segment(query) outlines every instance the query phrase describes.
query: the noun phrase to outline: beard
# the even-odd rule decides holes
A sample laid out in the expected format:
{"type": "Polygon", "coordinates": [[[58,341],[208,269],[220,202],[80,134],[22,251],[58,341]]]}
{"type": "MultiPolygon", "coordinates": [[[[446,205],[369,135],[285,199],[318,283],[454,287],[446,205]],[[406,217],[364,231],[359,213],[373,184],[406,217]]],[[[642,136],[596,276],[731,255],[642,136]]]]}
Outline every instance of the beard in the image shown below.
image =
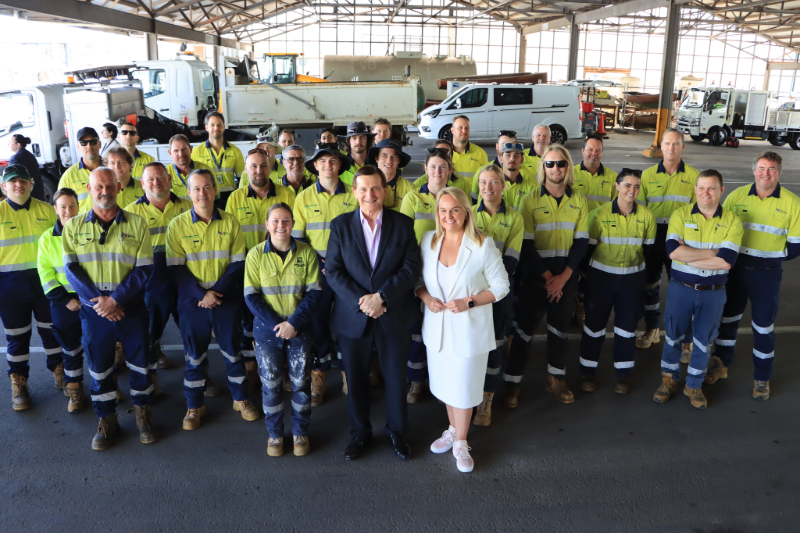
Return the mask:
{"type": "Polygon", "coordinates": [[[265,187],[270,179],[264,174],[258,174],[250,177],[250,183],[259,188],[265,187]]]}

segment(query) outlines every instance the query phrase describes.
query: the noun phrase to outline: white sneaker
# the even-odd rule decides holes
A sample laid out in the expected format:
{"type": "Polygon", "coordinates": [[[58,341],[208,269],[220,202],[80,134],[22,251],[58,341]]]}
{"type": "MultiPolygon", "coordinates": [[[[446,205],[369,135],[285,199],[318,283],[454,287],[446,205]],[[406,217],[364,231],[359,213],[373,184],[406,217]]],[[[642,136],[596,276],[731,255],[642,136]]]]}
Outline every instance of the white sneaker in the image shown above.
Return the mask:
{"type": "Polygon", "coordinates": [[[469,453],[470,448],[465,439],[460,441],[456,441],[453,446],[453,455],[456,457],[458,470],[465,473],[473,471],[474,466],[474,462],[469,453]]]}
{"type": "Polygon", "coordinates": [[[440,454],[446,452],[452,448],[456,438],[455,428],[450,425],[447,431],[443,432],[442,437],[433,442],[430,448],[433,453],[440,454]]]}

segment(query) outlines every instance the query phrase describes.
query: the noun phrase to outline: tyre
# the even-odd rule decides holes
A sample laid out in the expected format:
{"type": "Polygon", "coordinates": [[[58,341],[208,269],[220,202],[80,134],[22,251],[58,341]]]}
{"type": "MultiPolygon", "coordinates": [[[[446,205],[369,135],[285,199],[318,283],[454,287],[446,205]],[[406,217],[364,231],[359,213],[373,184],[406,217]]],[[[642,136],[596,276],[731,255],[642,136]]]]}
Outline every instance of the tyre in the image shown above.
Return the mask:
{"type": "Polygon", "coordinates": [[[439,139],[447,140],[452,142],[453,136],[451,130],[452,124],[448,124],[440,129],[438,136],[439,139]]]}
{"type": "Polygon", "coordinates": [[[788,137],[781,137],[773,133],[768,138],[769,143],[773,145],[778,147],[783,146],[788,143],[788,137]]]}
{"type": "Polygon", "coordinates": [[[50,174],[46,172],[42,172],[41,175],[42,183],[44,190],[44,201],[49,204],[53,205],[53,197],[57,189],[57,180],[50,174]]]}
{"type": "Polygon", "coordinates": [[[568,140],[566,132],[563,127],[558,125],[550,126],[551,134],[551,144],[559,144],[563,145],[568,140]]]}
{"type": "Polygon", "coordinates": [[[705,135],[700,135],[694,136],[696,135],[691,135],[691,137],[692,141],[697,142],[701,142],[705,140],[706,140],[707,136],[705,135]]]}
{"type": "Polygon", "coordinates": [[[724,145],[728,138],[728,134],[726,130],[718,127],[711,130],[708,135],[709,141],[712,145],[716,146],[720,146],[724,145]]]}
{"type": "Polygon", "coordinates": [[[795,133],[788,137],[788,143],[792,149],[796,150],[800,150],[800,134],[795,133]]]}

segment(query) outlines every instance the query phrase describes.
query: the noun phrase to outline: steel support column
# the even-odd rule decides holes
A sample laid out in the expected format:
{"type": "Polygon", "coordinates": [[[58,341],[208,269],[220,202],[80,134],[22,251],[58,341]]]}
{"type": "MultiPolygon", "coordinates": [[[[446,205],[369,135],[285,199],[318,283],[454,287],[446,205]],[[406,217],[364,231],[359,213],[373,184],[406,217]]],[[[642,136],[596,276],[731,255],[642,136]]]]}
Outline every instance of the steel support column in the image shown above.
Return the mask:
{"type": "Polygon", "coordinates": [[[519,47],[518,64],[518,72],[526,72],[526,57],[527,43],[527,39],[526,35],[520,33],[519,47]]]}
{"type": "Polygon", "coordinates": [[[568,61],[567,80],[569,81],[577,78],[577,69],[579,40],[579,24],[575,23],[575,16],[571,15],[570,33],[569,52],[568,61]]]}
{"type": "Polygon", "coordinates": [[[679,38],[681,5],[677,1],[672,0],[668,9],[662,66],[662,75],[656,133],[653,145],[642,152],[646,157],[659,158],[663,157],[660,147],[664,131],[668,128],[673,104],[676,65],[679,38]]]}
{"type": "Polygon", "coordinates": [[[157,35],[150,33],[145,33],[145,38],[147,53],[147,60],[150,61],[158,60],[158,56],[157,35]]]}

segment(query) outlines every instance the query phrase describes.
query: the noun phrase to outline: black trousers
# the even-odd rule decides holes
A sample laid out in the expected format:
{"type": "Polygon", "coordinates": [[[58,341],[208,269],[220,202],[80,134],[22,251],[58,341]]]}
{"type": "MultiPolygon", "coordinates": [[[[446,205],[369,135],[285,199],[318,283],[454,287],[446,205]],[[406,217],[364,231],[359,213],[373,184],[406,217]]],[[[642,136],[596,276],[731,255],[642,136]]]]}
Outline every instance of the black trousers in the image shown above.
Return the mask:
{"type": "Polygon", "coordinates": [[[370,362],[374,347],[377,352],[381,369],[385,382],[385,395],[387,424],[385,430],[387,435],[393,434],[402,436],[406,435],[408,424],[406,396],[407,392],[406,379],[406,372],[411,342],[411,331],[386,332],[378,319],[370,319],[362,337],[353,339],[340,334],[339,341],[348,387],[347,405],[351,436],[372,435],[372,427],[369,419],[370,411],[370,389],[369,380],[370,362]]]}

